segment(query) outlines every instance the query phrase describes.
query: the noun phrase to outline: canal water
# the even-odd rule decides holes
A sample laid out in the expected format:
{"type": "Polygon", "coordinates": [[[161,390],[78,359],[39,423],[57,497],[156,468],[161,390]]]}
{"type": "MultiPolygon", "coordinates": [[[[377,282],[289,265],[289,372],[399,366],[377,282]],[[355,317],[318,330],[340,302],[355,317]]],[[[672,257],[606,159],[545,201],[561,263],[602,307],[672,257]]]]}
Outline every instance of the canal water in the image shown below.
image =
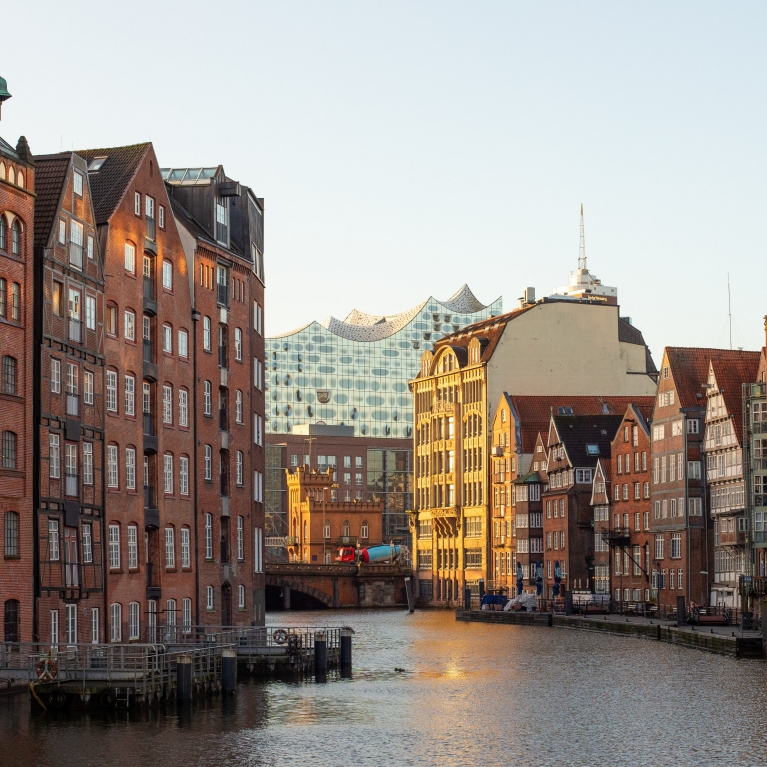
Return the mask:
{"type": "Polygon", "coordinates": [[[208,698],[179,715],[174,706],[139,712],[98,712],[80,715],[32,713],[26,695],[0,698],[0,767],[129,767],[157,765],[164,767],[336,765],[435,765],[450,767],[521,764],[558,767],[604,765],[767,765],[767,663],[735,660],[650,641],[555,628],[457,623],[451,612],[369,612],[302,612],[269,614],[272,625],[350,625],[355,629],[353,677],[345,680],[331,673],[327,682],[242,682],[234,699],[208,698]]]}

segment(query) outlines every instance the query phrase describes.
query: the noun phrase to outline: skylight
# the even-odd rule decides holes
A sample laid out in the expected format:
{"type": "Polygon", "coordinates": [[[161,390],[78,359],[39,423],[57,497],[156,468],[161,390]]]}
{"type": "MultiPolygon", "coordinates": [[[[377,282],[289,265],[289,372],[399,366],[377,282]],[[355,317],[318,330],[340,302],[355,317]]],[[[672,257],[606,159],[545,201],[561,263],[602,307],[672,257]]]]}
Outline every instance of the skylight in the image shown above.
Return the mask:
{"type": "Polygon", "coordinates": [[[108,158],[105,156],[94,158],[89,164],[87,169],[89,173],[93,172],[94,173],[99,171],[108,158]]]}
{"type": "Polygon", "coordinates": [[[600,454],[599,445],[597,444],[587,444],[586,447],[587,455],[597,456],[600,454]]]}
{"type": "Polygon", "coordinates": [[[558,414],[561,415],[573,415],[573,408],[569,406],[561,406],[559,407],[558,408],[558,414]]]}

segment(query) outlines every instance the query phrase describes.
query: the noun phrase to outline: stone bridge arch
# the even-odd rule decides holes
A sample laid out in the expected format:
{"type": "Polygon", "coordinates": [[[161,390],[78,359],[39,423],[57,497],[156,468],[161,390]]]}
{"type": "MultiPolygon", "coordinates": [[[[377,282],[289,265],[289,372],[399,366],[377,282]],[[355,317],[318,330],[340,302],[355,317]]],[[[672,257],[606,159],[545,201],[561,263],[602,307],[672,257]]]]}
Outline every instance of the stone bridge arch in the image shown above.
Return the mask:
{"type": "Polygon", "coordinates": [[[333,595],[325,592],[300,580],[293,579],[278,575],[271,575],[267,574],[266,577],[265,585],[280,588],[289,587],[291,591],[301,593],[311,597],[323,603],[327,608],[333,608],[333,595]]]}

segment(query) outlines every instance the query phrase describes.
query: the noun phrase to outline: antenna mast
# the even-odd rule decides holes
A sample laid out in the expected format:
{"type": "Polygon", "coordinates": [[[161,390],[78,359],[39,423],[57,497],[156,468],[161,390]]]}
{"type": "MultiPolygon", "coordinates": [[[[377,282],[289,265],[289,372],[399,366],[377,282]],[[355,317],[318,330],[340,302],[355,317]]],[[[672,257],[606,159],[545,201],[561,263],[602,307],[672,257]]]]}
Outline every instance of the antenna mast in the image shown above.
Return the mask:
{"type": "Polygon", "coordinates": [[[731,303],[731,295],[729,273],[727,275],[728,301],[728,307],[729,329],[729,347],[732,351],[732,326],[731,303]]]}
{"type": "Polygon", "coordinates": [[[587,259],[585,249],[584,217],[583,209],[583,205],[581,202],[580,209],[580,243],[578,265],[578,270],[587,270],[587,259]]]}

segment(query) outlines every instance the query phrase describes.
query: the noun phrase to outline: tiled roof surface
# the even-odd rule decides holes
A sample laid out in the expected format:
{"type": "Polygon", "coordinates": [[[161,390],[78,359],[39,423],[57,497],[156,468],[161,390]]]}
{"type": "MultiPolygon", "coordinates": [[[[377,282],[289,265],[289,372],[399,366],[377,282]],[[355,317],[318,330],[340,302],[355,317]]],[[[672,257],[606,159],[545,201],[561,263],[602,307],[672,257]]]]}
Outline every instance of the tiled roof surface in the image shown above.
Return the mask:
{"type": "Polygon", "coordinates": [[[622,415],[613,415],[553,416],[553,421],[560,439],[565,447],[571,465],[575,467],[584,467],[595,466],[599,457],[607,459],[611,456],[611,443],[623,419],[622,415]],[[599,446],[599,455],[589,455],[586,448],[586,444],[595,444],[599,446]]]}
{"type": "Polygon", "coordinates": [[[52,227],[58,211],[63,186],[71,162],[72,152],[40,157],[36,158],[35,189],[36,196],[35,203],[34,244],[38,247],[44,247],[48,243],[52,227]]]}
{"type": "Polygon", "coordinates": [[[107,157],[106,161],[97,172],[89,173],[89,180],[94,207],[94,211],[97,225],[107,222],[122,199],[129,184],[147,151],[151,146],[150,142],[120,147],[82,150],[75,152],[89,163],[97,157],[107,157]]]}
{"type": "Polygon", "coordinates": [[[559,407],[571,407],[575,416],[604,414],[604,407],[608,407],[608,414],[623,416],[629,405],[636,404],[645,421],[651,417],[655,398],[651,396],[630,397],[626,396],[535,396],[531,395],[523,396],[504,395],[510,403],[520,421],[521,447],[523,453],[533,452],[538,432],[546,433],[551,415],[557,415],[559,407]]]}
{"type": "Polygon", "coordinates": [[[754,354],[758,357],[758,353],[742,351],[708,348],[674,347],[666,347],[664,355],[668,360],[676,391],[678,404],[681,408],[700,407],[705,406],[707,390],[703,387],[708,381],[709,365],[715,361],[724,363],[725,365],[736,364],[754,354]]]}
{"type": "Polygon", "coordinates": [[[718,388],[722,394],[728,413],[734,416],[732,420],[739,443],[742,445],[742,384],[751,383],[757,380],[760,358],[760,352],[749,352],[745,351],[729,352],[726,359],[719,356],[711,358],[711,364],[718,388]],[[733,359],[732,354],[739,355],[733,359]]]}

